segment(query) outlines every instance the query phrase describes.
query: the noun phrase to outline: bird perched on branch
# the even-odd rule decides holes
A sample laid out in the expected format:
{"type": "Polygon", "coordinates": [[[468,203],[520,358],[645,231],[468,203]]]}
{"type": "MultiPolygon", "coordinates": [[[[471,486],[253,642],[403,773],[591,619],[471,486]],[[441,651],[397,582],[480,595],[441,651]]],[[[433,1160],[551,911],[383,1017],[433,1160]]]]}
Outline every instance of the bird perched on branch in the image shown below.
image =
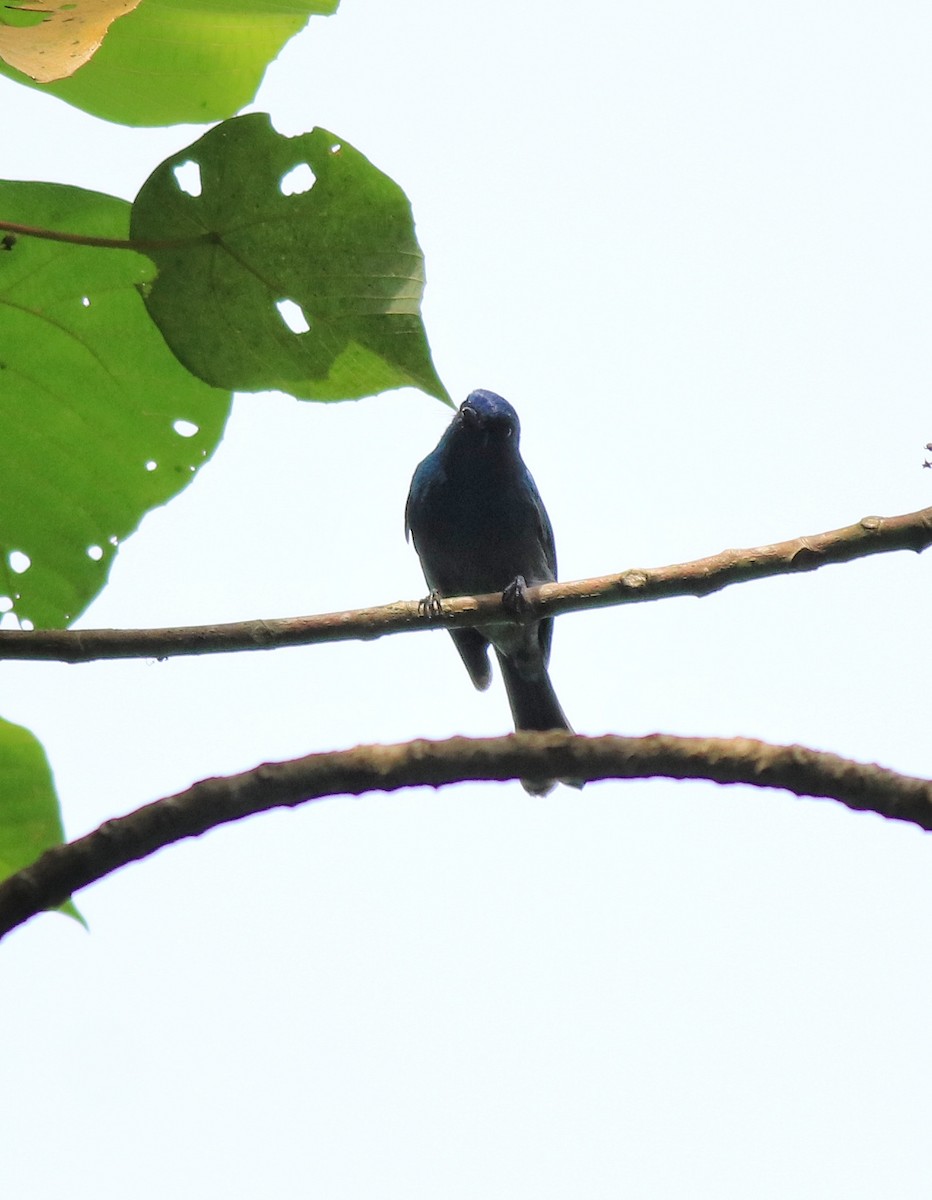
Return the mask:
{"type": "MultiPolygon", "coordinates": [[[[488,390],[474,390],[464,401],[434,451],[421,462],[414,473],[406,506],[405,531],[412,537],[432,598],[500,592],[517,614],[526,587],[556,580],[556,557],[552,527],[537,488],[519,450],[520,424],[515,410],[504,398],[488,390]]],[[[547,674],[554,619],[547,618],[530,622],[510,620],[449,631],[476,688],[485,690],[492,679],[487,647],[491,644],[499,661],[516,730],[571,730],[547,674]]],[[[544,794],[553,786],[551,782],[522,781],[531,794],[544,794]]]]}

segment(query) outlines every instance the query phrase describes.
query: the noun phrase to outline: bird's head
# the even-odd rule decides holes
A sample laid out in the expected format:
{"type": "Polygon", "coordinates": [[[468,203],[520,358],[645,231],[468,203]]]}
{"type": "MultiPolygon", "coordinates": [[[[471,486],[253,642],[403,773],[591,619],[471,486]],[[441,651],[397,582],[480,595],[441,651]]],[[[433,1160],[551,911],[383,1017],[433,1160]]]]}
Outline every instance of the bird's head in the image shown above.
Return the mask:
{"type": "Polygon", "coordinates": [[[477,440],[484,447],[503,447],[507,445],[516,450],[520,435],[520,423],[514,408],[502,397],[493,392],[480,389],[472,392],[462,404],[454,421],[461,437],[477,440]]]}

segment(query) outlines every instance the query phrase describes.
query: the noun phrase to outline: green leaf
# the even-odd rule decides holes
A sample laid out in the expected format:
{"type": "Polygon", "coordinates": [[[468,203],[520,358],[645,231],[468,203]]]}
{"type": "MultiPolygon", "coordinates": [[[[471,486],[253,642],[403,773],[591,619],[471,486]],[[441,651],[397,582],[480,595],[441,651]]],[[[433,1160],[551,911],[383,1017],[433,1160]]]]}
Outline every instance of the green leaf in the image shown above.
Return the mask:
{"type": "MultiPolygon", "coordinates": [[[[118,544],[136,528],[145,513],[182,491],[219,442],[230,409],[231,395],[207,386],[180,367],[147,315],[137,287],[155,274],[152,262],[140,254],[7,235],[0,243],[0,463],[0,607],[40,627],[63,627],[78,615],[105,584],[118,544]]],[[[130,205],[110,196],[49,184],[0,182],[0,219],[98,237],[127,238],[130,205]]]]}
{"type": "MultiPolygon", "coordinates": [[[[63,842],[64,836],[59,803],[52,774],[42,745],[29,730],[0,718],[0,879],[4,879],[32,863],[46,850],[63,842]]],[[[84,920],[72,902],[68,901],[61,910],[84,924],[84,920]]]]}
{"type": "Polygon", "coordinates": [[[0,24],[7,25],[13,28],[34,28],[41,25],[45,19],[43,12],[34,12],[29,10],[19,11],[17,6],[28,1],[26,0],[13,0],[5,6],[5,11],[0,17],[0,24]]]}
{"type": "Polygon", "coordinates": [[[160,275],[144,292],[150,313],[179,359],[193,372],[212,384],[244,391],[278,389],[308,400],[352,399],[403,386],[414,386],[449,403],[449,397],[434,369],[419,309],[424,285],[424,258],[416,240],[410,205],[401,189],[348,144],[322,128],[290,139],[275,133],[266,114],[251,114],[225,122],[159,166],[141,190],[134,205],[131,227],[135,239],[191,239],[180,248],[151,251],[160,275]],[[289,301],[310,328],[294,333],[277,305],[289,301]]]}
{"type": "Polygon", "coordinates": [[[113,24],[96,55],[71,78],[40,85],[15,69],[0,63],[0,72],[24,84],[50,92],[78,108],[108,120],[130,125],[168,125],[178,123],[205,123],[229,117],[253,99],[267,67],[289,39],[301,30],[312,15],[332,15],[340,0],[145,0],[113,24]]]}

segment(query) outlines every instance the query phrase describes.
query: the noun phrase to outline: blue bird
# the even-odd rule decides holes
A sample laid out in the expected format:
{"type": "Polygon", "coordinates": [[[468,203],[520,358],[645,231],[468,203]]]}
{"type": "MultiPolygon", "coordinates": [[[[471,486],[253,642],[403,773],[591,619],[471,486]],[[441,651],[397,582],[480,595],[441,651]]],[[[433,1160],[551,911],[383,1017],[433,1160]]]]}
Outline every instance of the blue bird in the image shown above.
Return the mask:
{"type": "MultiPolygon", "coordinates": [[[[504,398],[488,390],[475,390],[465,400],[434,451],[418,465],[412,480],[405,513],[405,533],[411,536],[433,598],[498,592],[518,611],[525,587],[557,580],[555,545],[551,523],[534,481],[519,452],[520,425],[516,411],[504,398]]],[[[550,681],[547,670],[553,629],[553,618],[530,622],[505,621],[449,632],[476,688],[484,691],[492,679],[487,647],[491,644],[499,661],[516,730],[571,730],[550,681]]],[[[531,794],[544,794],[553,784],[523,782],[531,794]]]]}

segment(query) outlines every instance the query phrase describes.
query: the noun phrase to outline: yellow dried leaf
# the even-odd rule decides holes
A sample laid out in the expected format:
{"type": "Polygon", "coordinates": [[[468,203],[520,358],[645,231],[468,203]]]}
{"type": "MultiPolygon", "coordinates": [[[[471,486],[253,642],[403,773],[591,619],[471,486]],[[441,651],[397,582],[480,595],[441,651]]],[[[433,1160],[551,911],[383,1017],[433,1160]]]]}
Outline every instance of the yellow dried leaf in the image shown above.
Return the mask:
{"type": "Polygon", "coordinates": [[[24,26],[0,24],[0,57],[11,66],[43,84],[70,76],[95,54],[112,22],[134,9],[141,0],[25,0],[24,4],[12,8],[12,12],[35,18],[35,22],[24,26]]]}

